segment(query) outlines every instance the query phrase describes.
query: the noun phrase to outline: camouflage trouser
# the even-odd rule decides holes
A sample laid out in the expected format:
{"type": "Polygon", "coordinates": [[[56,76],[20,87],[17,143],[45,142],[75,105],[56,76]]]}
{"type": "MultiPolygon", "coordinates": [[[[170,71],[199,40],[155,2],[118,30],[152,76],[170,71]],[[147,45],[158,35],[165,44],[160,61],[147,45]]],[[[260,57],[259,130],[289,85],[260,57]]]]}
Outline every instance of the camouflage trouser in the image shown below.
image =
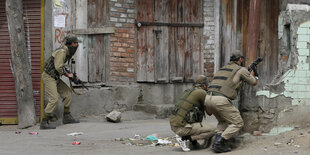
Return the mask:
{"type": "Polygon", "coordinates": [[[49,115],[54,112],[54,111],[57,107],[58,103],[58,92],[63,100],[62,102],[64,106],[65,110],[65,112],[69,112],[69,108],[72,103],[72,92],[70,88],[61,80],[60,79],[57,81],[49,75],[47,73],[43,72],[42,77],[44,83],[45,89],[48,99],[48,103],[44,109],[45,115],[49,115]]]}
{"type": "Polygon", "coordinates": [[[227,140],[237,134],[239,130],[243,127],[243,121],[239,111],[230,101],[228,98],[221,96],[215,96],[207,95],[205,99],[205,107],[211,111],[218,121],[217,130],[218,133],[222,133],[222,137],[227,140]]]}
{"type": "Polygon", "coordinates": [[[194,140],[198,140],[207,139],[211,137],[215,134],[215,127],[212,126],[204,122],[200,123],[196,123],[188,124],[184,127],[177,127],[171,126],[171,130],[181,137],[186,136],[191,136],[191,139],[194,140]]]}

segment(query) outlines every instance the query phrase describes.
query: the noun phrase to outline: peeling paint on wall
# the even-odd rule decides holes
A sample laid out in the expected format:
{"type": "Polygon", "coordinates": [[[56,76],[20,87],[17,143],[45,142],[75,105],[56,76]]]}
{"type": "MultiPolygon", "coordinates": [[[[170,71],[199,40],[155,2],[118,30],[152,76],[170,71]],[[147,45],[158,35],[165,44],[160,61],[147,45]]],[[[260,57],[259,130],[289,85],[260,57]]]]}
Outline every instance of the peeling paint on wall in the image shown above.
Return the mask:
{"type": "Polygon", "coordinates": [[[279,45],[278,66],[277,75],[272,78],[274,78],[271,83],[264,85],[263,90],[257,91],[255,95],[258,97],[258,125],[259,130],[265,132],[270,132],[267,134],[278,134],[292,129],[296,126],[310,126],[310,119],[306,117],[310,110],[310,85],[310,13],[308,9],[301,9],[304,8],[309,8],[309,5],[301,5],[300,8],[298,3],[293,5],[289,5],[286,10],[282,11],[279,15],[278,22],[278,33],[279,45]]]}
{"type": "Polygon", "coordinates": [[[285,91],[279,94],[276,94],[269,91],[263,90],[256,93],[257,96],[262,95],[266,96],[268,98],[273,98],[279,95],[283,95],[286,97],[290,97],[294,100],[292,100],[292,105],[306,104],[310,104],[310,96],[308,95],[310,91],[310,77],[309,62],[307,62],[307,57],[309,57],[309,47],[306,45],[310,43],[310,21],[309,21],[302,23],[299,27],[296,34],[298,35],[297,40],[298,62],[296,66],[296,69],[291,69],[285,73],[282,77],[282,80],[285,84],[285,91]]]}

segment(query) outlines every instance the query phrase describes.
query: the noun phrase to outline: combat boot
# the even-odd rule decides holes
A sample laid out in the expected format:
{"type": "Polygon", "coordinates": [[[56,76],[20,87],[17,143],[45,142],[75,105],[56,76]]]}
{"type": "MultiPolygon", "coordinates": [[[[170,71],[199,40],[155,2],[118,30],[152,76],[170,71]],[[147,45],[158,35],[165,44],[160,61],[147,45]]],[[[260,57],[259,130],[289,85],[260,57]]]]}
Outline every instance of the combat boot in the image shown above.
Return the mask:
{"type": "Polygon", "coordinates": [[[213,136],[212,136],[209,138],[204,140],[203,144],[201,146],[202,149],[206,149],[206,148],[210,147],[210,144],[211,146],[213,136]]]}
{"type": "Polygon", "coordinates": [[[231,147],[227,144],[227,140],[224,139],[221,135],[222,134],[216,134],[215,140],[213,146],[212,145],[212,150],[216,153],[230,152],[231,151],[231,147]]]}
{"type": "Polygon", "coordinates": [[[41,123],[40,124],[40,128],[41,130],[48,129],[56,129],[56,127],[51,125],[52,124],[49,124],[48,120],[45,118],[43,118],[41,123]]]}
{"type": "Polygon", "coordinates": [[[53,122],[57,121],[58,119],[57,115],[53,113],[49,114],[45,114],[46,117],[48,121],[53,122]]]}
{"type": "Polygon", "coordinates": [[[77,119],[74,119],[70,113],[71,112],[65,112],[63,116],[63,124],[75,123],[79,123],[81,122],[77,119]]]}

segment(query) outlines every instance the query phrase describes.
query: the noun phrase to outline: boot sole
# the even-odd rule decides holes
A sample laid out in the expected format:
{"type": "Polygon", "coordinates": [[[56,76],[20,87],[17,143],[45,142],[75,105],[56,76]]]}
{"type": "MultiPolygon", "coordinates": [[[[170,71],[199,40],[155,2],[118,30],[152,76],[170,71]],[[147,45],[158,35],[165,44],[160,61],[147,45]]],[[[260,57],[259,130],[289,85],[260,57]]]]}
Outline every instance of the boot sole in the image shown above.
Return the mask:
{"type": "Polygon", "coordinates": [[[74,124],[79,123],[81,122],[63,122],[63,124],[74,124]]]}
{"type": "Polygon", "coordinates": [[[226,150],[216,149],[212,148],[212,151],[216,153],[220,153],[229,152],[232,150],[226,150]]]}
{"type": "Polygon", "coordinates": [[[40,130],[45,130],[52,129],[56,129],[56,127],[54,128],[52,128],[40,127],[40,130]]]}

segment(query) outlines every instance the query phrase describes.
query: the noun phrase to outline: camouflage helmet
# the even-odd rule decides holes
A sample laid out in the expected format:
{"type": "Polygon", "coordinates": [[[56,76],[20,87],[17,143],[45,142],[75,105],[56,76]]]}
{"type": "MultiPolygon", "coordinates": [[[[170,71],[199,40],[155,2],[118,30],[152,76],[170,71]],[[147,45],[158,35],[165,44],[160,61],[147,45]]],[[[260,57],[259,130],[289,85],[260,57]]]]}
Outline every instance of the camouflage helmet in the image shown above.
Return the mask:
{"type": "Polygon", "coordinates": [[[231,54],[230,61],[236,61],[240,58],[244,58],[242,52],[239,50],[233,50],[231,54]]]}
{"type": "Polygon", "coordinates": [[[204,75],[198,75],[195,80],[195,86],[199,86],[204,85],[208,86],[208,81],[206,76],[204,75]]]}
{"type": "Polygon", "coordinates": [[[76,42],[78,42],[78,40],[76,36],[66,36],[64,39],[66,44],[70,44],[76,42]]]}

